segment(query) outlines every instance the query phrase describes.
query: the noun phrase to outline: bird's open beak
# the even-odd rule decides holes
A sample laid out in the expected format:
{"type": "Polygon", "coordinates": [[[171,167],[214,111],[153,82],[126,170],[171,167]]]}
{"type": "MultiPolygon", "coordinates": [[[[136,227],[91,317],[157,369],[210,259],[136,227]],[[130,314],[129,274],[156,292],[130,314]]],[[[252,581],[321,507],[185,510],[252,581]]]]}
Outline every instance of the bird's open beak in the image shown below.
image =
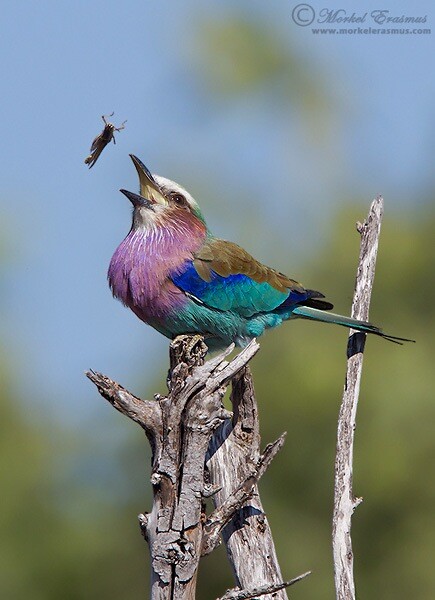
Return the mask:
{"type": "MultiPolygon", "coordinates": [[[[140,197],[147,200],[150,205],[155,204],[167,205],[167,200],[148,168],[142,163],[142,161],[130,153],[130,156],[139,176],[140,188],[140,197]]],[[[134,203],[131,197],[127,196],[130,200],[134,203]]]]}

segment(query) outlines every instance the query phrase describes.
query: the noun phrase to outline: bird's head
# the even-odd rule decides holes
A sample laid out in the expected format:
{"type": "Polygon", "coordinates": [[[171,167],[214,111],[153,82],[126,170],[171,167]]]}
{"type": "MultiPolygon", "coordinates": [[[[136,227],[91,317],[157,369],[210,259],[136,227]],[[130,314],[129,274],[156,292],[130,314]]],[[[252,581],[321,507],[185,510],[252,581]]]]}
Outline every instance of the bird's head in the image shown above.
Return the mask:
{"type": "Polygon", "coordinates": [[[205,222],[197,203],[189,193],[178,184],[161,176],[151,174],[147,167],[135,155],[130,155],[139,177],[140,193],[138,194],[123,189],[119,190],[133,203],[133,229],[149,229],[156,226],[165,226],[171,224],[181,223],[191,220],[198,220],[203,227],[205,222]]]}

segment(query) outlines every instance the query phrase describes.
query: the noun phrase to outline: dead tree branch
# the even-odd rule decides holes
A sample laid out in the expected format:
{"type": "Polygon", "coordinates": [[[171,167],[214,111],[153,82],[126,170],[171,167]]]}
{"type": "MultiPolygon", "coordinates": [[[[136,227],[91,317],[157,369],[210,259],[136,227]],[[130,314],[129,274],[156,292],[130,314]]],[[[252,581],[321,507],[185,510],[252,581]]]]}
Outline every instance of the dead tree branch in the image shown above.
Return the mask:
{"type": "Polygon", "coordinates": [[[248,600],[248,599],[269,594],[274,594],[283,589],[291,586],[300,581],[312,573],[309,571],[291,580],[282,582],[278,584],[271,584],[262,586],[248,590],[240,590],[236,589],[228,590],[225,595],[217,600],[248,600]]]}
{"type": "Polygon", "coordinates": [[[260,455],[257,411],[251,378],[246,366],[260,347],[255,340],[230,361],[226,360],[233,346],[205,363],[207,349],[201,336],[179,336],[170,346],[169,394],[165,396],[156,395],[154,401],[141,400],[104,375],[91,371],[86,374],[97,387],[101,395],[120,412],[137,423],[145,430],[152,449],[152,469],[151,480],[154,496],[152,512],[139,515],[140,529],[150,548],[151,560],[151,600],[194,600],[199,559],[216,547],[222,529],[239,588],[230,598],[250,598],[258,595],[273,594],[276,599],[286,598],[283,588],[300,580],[303,576],[284,583],[280,573],[270,532],[259,498],[256,485],[283,443],[283,435],[260,455]],[[232,397],[235,417],[222,406],[222,399],[230,382],[233,386],[232,397]],[[217,498],[215,510],[207,517],[204,498],[212,495],[217,498]],[[238,545],[246,531],[242,554],[233,547],[233,541],[238,545]],[[210,460],[206,469],[206,454],[210,460]]]}
{"type": "MultiPolygon", "coordinates": [[[[250,368],[244,367],[233,377],[231,398],[234,414],[233,419],[225,421],[219,428],[211,439],[207,463],[210,479],[210,485],[219,489],[212,498],[217,510],[224,508],[227,501],[238,488],[241,481],[246,481],[252,474],[252,465],[258,465],[260,460],[260,440],[258,410],[250,368]]],[[[261,502],[257,486],[255,481],[249,500],[245,501],[222,530],[222,535],[237,584],[239,589],[250,589],[283,581],[268,521],[261,502]]],[[[286,589],[280,588],[273,594],[266,592],[265,600],[287,600],[286,589]]],[[[276,452],[282,445],[284,439],[282,435],[277,441],[276,452]]]]}
{"type": "Polygon", "coordinates": [[[204,526],[205,530],[202,551],[203,555],[210,553],[220,542],[220,535],[223,529],[233,516],[252,495],[259,480],[283,445],[285,440],[285,434],[284,434],[273,443],[268,445],[256,465],[248,466],[245,479],[208,518],[204,526]]]}
{"type": "MultiPolygon", "coordinates": [[[[351,517],[356,507],[362,502],[362,498],[356,498],[353,493],[352,484],[354,434],[363,360],[363,354],[366,334],[351,330],[348,345],[348,362],[343,397],[338,420],[337,445],[335,467],[334,503],[333,522],[333,549],[336,595],[337,600],[352,600],[356,597],[353,571],[353,556],[351,536],[351,517]]],[[[352,308],[352,318],[368,321],[370,300],[374,278],[379,235],[383,213],[383,199],[379,196],[372,203],[366,220],[363,224],[357,223],[357,229],[361,236],[360,254],[352,308]]]]}

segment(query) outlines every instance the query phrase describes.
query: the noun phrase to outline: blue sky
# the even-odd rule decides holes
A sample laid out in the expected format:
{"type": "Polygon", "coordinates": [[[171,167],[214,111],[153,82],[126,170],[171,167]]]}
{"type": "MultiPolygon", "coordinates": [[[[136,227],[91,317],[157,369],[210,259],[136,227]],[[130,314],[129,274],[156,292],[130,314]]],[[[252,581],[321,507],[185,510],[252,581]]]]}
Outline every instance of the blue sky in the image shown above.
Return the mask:
{"type": "MultiPolygon", "coordinates": [[[[332,126],[320,149],[312,142],[313,131],[305,127],[294,106],[289,106],[289,123],[282,127],[283,114],[267,101],[268,91],[232,102],[217,100],[205,87],[196,59],[198,30],[203,19],[219,19],[231,12],[235,2],[97,2],[2,2],[0,51],[2,123],[0,210],[6,260],[2,299],[5,330],[2,335],[11,363],[22,360],[17,386],[25,400],[36,386],[38,402],[49,406],[61,418],[85,421],[98,415],[100,404],[88,400],[96,394],[81,373],[91,366],[128,385],[154,377],[166,360],[167,340],[145,326],[111,297],[105,279],[110,256],[130,226],[130,208],[118,188],[136,189],[137,181],[127,153],[136,153],[152,170],[183,183],[201,203],[216,233],[242,243],[262,259],[283,269],[294,263],[294,275],[305,253],[304,240],[320,236],[338,201],[369,200],[380,191],[385,195],[387,210],[410,208],[417,211],[423,200],[421,193],[433,180],[433,149],[435,89],[434,60],[435,10],[430,3],[346,3],[347,12],[388,8],[396,14],[427,15],[432,36],[315,36],[306,28],[297,27],[290,18],[295,2],[239,0],[237,13],[262,21],[277,32],[302,59],[320,72],[333,104],[332,126]],[[117,135],[117,145],[107,148],[92,171],[83,164],[93,137],[101,130],[100,114],[113,112],[115,125],[128,118],[126,129],[117,135]],[[200,196],[209,185],[214,189],[202,201],[200,196]],[[254,243],[252,231],[264,233],[254,243]]],[[[317,11],[324,4],[311,3],[317,11]]]]}

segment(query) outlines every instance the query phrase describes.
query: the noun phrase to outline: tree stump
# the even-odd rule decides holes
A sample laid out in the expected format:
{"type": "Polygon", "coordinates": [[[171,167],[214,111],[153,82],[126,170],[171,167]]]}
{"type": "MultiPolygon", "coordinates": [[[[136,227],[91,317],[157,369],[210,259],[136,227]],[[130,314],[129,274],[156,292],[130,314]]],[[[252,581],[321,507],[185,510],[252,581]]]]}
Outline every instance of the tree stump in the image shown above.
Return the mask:
{"type": "Polygon", "coordinates": [[[222,534],[238,587],[228,591],[222,597],[226,600],[268,596],[282,600],[286,598],[285,588],[305,577],[309,572],[286,582],[282,580],[270,529],[259,498],[257,483],[283,444],[284,434],[261,452],[257,408],[251,376],[247,364],[260,348],[255,339],[229,362],[225,359],[235,349],[233,345],[217,356],[205,361],[207,349],[202,336],[179,336],[170,344],[170,366],[167,396],[156,395],[154,400],[141,400],[104,375],[91,371],[87,375],[103,397],[119,411],[137,423],[144,429],[152,448],[151,482],[154,496],[152,511],[139,515],[141,532],[148,543],[151,556],[151,600],[194,600],[200,558],[209,553],[219,544],[222,534]],[[233,414],[223,408],[222,399],[231,381],[233,414]],[[205,498],[213,496],[215,510],[206,515],[205,498]]]}

